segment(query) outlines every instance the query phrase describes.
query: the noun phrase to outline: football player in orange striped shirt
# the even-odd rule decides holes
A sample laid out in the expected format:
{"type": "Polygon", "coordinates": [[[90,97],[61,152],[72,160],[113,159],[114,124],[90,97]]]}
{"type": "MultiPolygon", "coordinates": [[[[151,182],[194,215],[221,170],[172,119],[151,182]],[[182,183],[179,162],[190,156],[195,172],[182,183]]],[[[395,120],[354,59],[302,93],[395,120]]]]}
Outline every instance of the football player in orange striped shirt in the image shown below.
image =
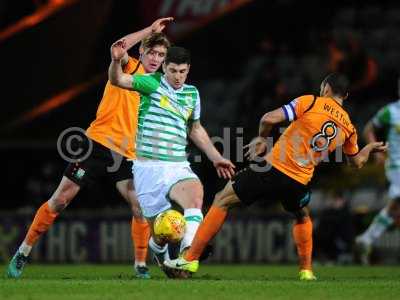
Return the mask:
{"type": "MultiPolygon", "coordinates": [[[[58,187],[50,199],[39,208],[24,240],[9,264],[7,272],[9,277],[16,278],[21,276],[29,254],[32,248],[37,241],[51,226],[61,211],[63,211],[74,198],[81,188],[92,183],[102,177],[106,177],[112,181],[119,192],[131,206],[133,215],[131,227],[132,231],[132,241],[135,247],[135,268],[136,276],[140,278],[150,278],[146,262],[148,243],[150,236],[149,226],[142,215],[133,184],[131,159],[136,158],[134,145],[136,134],[140,95],[136,92],[119,88],[107,82],[102,99],[99,105],[95,119],[85,133],[88,138],[81,146],[86,147],[91,143],[92,149],[90,156],[84,160],[69,164],[58,187]]],[[[174,18],[162,18],[157,20],[150,26],[140,31],[128,35],[124,37],[127,49],[142,41],[139,51],[141,56],[138,60],[127,55],[120,61],[126,73],[133,74],[153,73],[161,66],[170,43],[162,32],[168,22],[174,18]]]]}
{"type": "Polygon", "coordinates": [[[368,159],[371,152],[384,152],[388,147],[381,142],[375,142],[367,145],[359,151],[357,143],[357,133],[347,113],[342,106],[344,101],[348,96],[348,83],[346,78],[339,74],[331,74],[321,82],[320,96],[302,96],[282,107],[267,113],[261,119],[259,130],[259,137],[249,144],[249,150],[247,154],[252,159],[258,158],[258,162],[236,174],[223,190],[216,195],[213,204],[199,228],[190,248],[183,257],[164,263],[167,267],[187,271],[193,273],[197,271],[199,265],[198,260],[204,248],[220,229],[225,221],[229,208],[236,204],[241,203],[248,205],[259,199],[263,199],[267,202],[275,199],[277,195],[281,195],[281,202],[284,208],[295,217],[296,221],[293,227],[293,235],[299,257],[300,271],[300,280],[316,280],[312,268],[312,222],[306,207],[310,200],[310,190],[308,184],[312,177],[315,167],[330,153],[338,147],[342,147],[344,153],[347,157],[350,164],[358,168],[362,167],[368,159]],[[292,124],[286,129],[268,154],[262,157],[257,156],[268,151],[266,139],[274,125],[288,120],[292,124]],[[269,197],[272,190],[279,193],[269,197]]]}

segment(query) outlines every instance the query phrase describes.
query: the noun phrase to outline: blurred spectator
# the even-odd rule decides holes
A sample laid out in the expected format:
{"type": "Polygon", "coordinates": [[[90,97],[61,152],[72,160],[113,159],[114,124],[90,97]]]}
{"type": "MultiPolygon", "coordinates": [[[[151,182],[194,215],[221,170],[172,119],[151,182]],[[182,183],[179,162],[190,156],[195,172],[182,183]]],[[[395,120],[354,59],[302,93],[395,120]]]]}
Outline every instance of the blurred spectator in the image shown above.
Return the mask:
{"type": "Polygon", "coordinates": [[[376,61],[366,53],[365,49],[361,44],[358,38],[354,34],[348,33],[344,34],[340,33],[337,34],[329,45],[329,57],[330,59],[328,69],[332,72],[340,72],[346,74],[352,84],[351,91],[353,93],[371,86],[376,81],[378,74],[378,69],[376,61]]]}
{"type": "Polygon", "coordinates": [[[323,263],[350,263],[352,259],[352,246],[354,238],[354,231],[351,214],[348,202],[343,193],[338,191],[334,193],[332,198],[327,201],[327,206],[321,213],[315,232],[314,244],[316,259],[321,261],[323,263]]]}
{"type": "Polygon", "coordinates": [[[26,205],[30,207],[35,207],[41,204],[45,199],[49,199],[57,187],[58,185],[59,171],[57,165],[51,161],[47,161],[41,165],[37,172],[36,172],[26,180],[25,188],[26,196],[26,205]]]}

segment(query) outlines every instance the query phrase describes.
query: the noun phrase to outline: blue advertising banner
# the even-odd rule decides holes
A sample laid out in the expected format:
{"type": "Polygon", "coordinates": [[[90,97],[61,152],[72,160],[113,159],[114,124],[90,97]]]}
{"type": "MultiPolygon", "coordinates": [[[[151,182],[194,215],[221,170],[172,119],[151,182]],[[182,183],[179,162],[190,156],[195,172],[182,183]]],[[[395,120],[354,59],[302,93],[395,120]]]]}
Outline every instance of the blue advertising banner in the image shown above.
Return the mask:
{"type": "MultiPolygon", "coordinates": [[[[129,216],[115,217],[100,217],[62,216],[54,224],[48,232],[44,234],[32,251],[31,260],[35,262],[54,263],[68,262],[73,263],[127,263],[133,261],[133,249],[131,239],[131,232],[130,220],[129,216]]],[[[254,219],[231,216],[225,224],[213,242],[214,253],[209,262],[221,263],[244,262],[254,263],[265,262],[273,263],[296,262],[296,256],[291,235],[291,220],[282,216],[254,219]]],[[[12,256],[24,237],[31,221],[31,217],[3,215],[0,222],[0,261],[5,262],[12,256]]]]}

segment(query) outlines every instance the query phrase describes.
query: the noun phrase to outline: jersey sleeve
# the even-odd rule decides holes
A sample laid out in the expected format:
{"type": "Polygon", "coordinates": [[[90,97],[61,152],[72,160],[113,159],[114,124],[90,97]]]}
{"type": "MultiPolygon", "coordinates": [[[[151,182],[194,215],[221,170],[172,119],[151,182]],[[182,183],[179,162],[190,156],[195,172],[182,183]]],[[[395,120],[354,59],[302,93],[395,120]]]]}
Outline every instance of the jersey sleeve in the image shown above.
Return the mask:
{"type": "Polygon", "coordinates": [[[282,107],[287,121],[292,121],[299,118],[312,106],[314,102],[316,97],[313,95],[305,95],[297,98],[293,100],[287,104],[283,106],[282,107]]]}
{"type": "Polygon", "coordinates": [[[196,90],[195,97],[196,97],[195,100],[196,101],[195,104],[194,109],[191,116],[191,120],[195,121],[200,119],[201,111],[201,105],[200,96],[198,90],[196,90]]]}
{"type": "Polygon", "coordinates": [[[343,151],[345,155],[349,156],[353,156],[357,154],[358,154],[359,150],[358,144],[357,142],[358,138],[356,130],[354,129],[353,133],[345,140],[343,147],[343,151]]]}
{"type": "Polygon", "coordinates": [[[390,111],[388,106],[385,106],[379,110],[372,119],[372,121],[373,125],[377,128],[383,128],[389,126],[391,117],[390,115],[390,111]]]}
{"type": "Polygon", "coordinates": [[[151,74],[137,74],[133,75],[133,82],[132,86],[134,90],[140,92],[138,93],[146,94],[150,94],[156,91],[160,85],[161,75],[160,73],[155,73],[151,74]]]}
{"type": "Polygon", "coordinates": [[[127,65],[126,63],[123,67],[123,72],[127,74],[133,74],[138,69],[139,65],[139,61],[137,59],[130,57],[128,59],[127,65]]]}

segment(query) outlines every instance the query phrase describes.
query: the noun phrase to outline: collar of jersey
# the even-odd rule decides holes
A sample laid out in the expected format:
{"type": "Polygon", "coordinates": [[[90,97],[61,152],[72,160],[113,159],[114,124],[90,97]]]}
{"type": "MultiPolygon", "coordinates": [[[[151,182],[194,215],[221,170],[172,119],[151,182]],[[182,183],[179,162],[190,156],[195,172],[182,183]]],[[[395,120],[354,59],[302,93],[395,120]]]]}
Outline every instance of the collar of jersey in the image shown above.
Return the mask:
{"type": "Polygon", "coordinates": [[[342,107],[343,105],[343,103],[341,104],[336,100],[332,97],[328,97],[332,100],[337,104],[342,107]]]}
{"type": "Polygon", "coordinates": [[[182,87],[176,90],[169,84],[165,77],[165,75],[162,75],[162,79],[161,79],[164,85],[168,87],[169,91],[176,93],[179,92],[183,91],[184,84],[183,86],[182,84],[182,87]]]}

